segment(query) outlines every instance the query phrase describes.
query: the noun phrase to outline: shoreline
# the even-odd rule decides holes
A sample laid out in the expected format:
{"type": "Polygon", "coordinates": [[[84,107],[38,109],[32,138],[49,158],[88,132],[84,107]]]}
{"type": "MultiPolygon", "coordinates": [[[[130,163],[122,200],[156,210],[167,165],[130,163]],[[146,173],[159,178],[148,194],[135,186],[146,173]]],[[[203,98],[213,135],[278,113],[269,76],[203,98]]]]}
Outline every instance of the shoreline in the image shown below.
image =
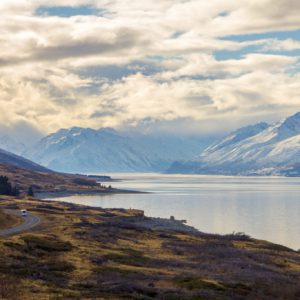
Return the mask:
{"type": "Polygon", "coordinates": [[[44,200],[48,198],[52,198],[69,197],[79,195],[83,195],[87,196],[91,195],[91,196],[96,195],[100,195],[121,194],[148,194],[149,192],[131,190],[127,190],[111,188],[112,189],[105,189],[101,190],[97,189],[84,190],[84,189],[73,190],[57,191],[47,191],[37,192],[35,193],[36,197],[42,200],[44,200]]]}
{"type": "Polygon", "coordinates": [[[184,224],[184,220],[145,217],[143,210],[100,208],[54,200],[3,198],[0,202],[0,208],[25,209],[42,220],[38,226],[21,234],[0,238],[1,262],[2,277],[13,285],[13,290],[19,292],[24,300],[34,300],[54,298],[58,296],[62,299],[201,299],[223,299],[261,299],[261,295],[266,299],[295,299],[299,292],[300,264],[300,252],[271,242],[255,239],[241,233],[223,235],[204,233],[184,224]]]}
{"type": "MultiPolygon", "coordinates": [[[[194,227],[187,224],[185,220],[178,220],[174,218],[166,218],[145,216],[144,211],[140,210],[143,212],[143,219],[135,221],[135,225],[139,226],[146,229],[158,230],[169,231],[169,230],[180,231],[188,233],[202,233],[200,230],[194,227]]],[[[65,198],[74,196],[74,194],[66,195],[65,193],[63,197],[59,192],[54,196],[50,193],[44,193],[42,198],[40,195],[35,199],[38,201],[45,202],[45,203],[49,202],[57,204],[62,203],[71,206],[80,208],[84,210],[104,210],[108,211],[112,210],[135,211],[139,211],[139,209],[129,209],[118,207],[120,208],[105,208],[74,203],[75,202],[62,201],[58,201],[54,199],[59,197],[65,198]]],[[[87,194],[76,194],[79,195],[89,195],[87,194]]],[[[136,194],[140,192],[134,193],[136,194]]]]}
{"type": "MultiPolygon", "coordinates": [[[[213,236],[222,239],[230,239],[230,237],[236,237],[240,239],[251,240],[254,242],[262,242],[266,243],[287,249],[287,250],[299,253],[300,249],[294,249],[285,245],[280,244],[264,239],[260,239],[250,236],[243,232],[240,232],[224,234],[207,232],[204,232],[186,223],[186,220],[179,220],[173,217],[168,218],[158,217],[154,217],[146,216],[143,210],[132,208],[133,209],[128,209],[120,207],[111,208],[107,208],[92,206],[65,201],[59,201],[54,199],[35,197],[31,199],[17,199],[32,202],[30,201],[36,202],[41,204],[58,206],[62,205],[67,207],[71,210],[80,211],[84,212],[87,211],[95,211],[93,212],[102,211],[109,212],[114,211],[127,212],[129,213],[134,212],[135,218],[130,221],[136,226],[148,230],[170,232],[180,232],[188,234],[198,234],[202,235],[213,236]],[[137,211],[139,213],[136,215],[137,211]]],[[[74,193],[70,193],[70,196],[74,196],[74,193]]],[[[6,207],[11,208],[11,206],[9,205],[6,207]]],[[[52,194],[50,193],[42,193],[45,194],[52,194]]],[[[61,196],[57,196],[57,198],[61,196]]]]}
{"type": "MultiPolygon", "coordinates": [[[[57,204],[62,203],[68,206],[74,207],[78,207],[78,209],[89,210],[100,210],[109,211],[113,210],[128,211],[139,211],[143,212],[143,219],[141,219],[134,221],[135,225],[144,229],[152,230],[157,231],[178,231],[183,232],[189,234],[197,234],[212,235],[216,236],[220,238],[235,237],[246,237],[252,240],[257,241],[261,241],[281,247],[283,247],[299,253],[300,249],[291,247],[286,245],[270,241],[270,240],[258,238],[253,237],[244,232],[221,233],[213,232],[204,232],[197,228],[190,225],[184,220],[180,220],[173,217],[168,218],[166,217],[153,217],[145,215],[143,210],[133,208],[129,209],[121,207],[112,207],[106,208],[76,203],[69,201],[58,201],[54,198],[66,198],[71,197],[75,195],[90,195],[92,196],[96,194],[86,194],[85,192],[76,194],[72,193],[61,196],[61,192],[54,196],[50,193],[43,193],[44,197],[45,198],[39,197],[34,200],[38,201],[48,203],[46,202],[57,204]]],[[[139,194],[140,192],[136,192],[135,194],[139,194]]],[[[145,193],[141,192],[143,195],[145,193]]]]}
{"type": "MultiPolygon", "coordinates": [[[[57,201],[51,194],[52,198],[47,197],[52,193],[45,193],[44,196],[45,198],[39,197],[35,197],[33,200],[40,203],[58,205],[62,204],[70,208],[75,210],[90,211],[106,211],[108,212],[116,210],[117,211],[131,212],[132,211],[139,212],[143,216],[131,221],[136,226],[142,228],[146,230],[163,231],[167,232],[171,231],[175,231],[182,232],[190,234],[212,234],[210,233],[203,233],[198,229],[194,227],[187,224],[185,220],[178,220],[173,217],[168,218],[154,217],[146,216],[143,210],[136,209],[116,208],[105,208],[74,203],[75,202],[61,201],[57,201]]],[[[57,198],[61,196],[56,195],[57,198]]],[[[62,197],[68,197],[67,195],[62,197]]],[[[69,195],[73,196],[74,194],[69,195]]]]}
{"type": "MultiPolygon", "coordinates": [[[[296,252],[300,250],[298,247],[293,247],[263,238],[256,238],[247,234],[247,232],[234,231],[231,233],[227,233],[209,232],[211,231],[204,232],[197,228],[187,224],[185,220],[179,220],[166,217],[146,216],[144,214],[144,219],[142,222],[138,222],[135,224],[145,229],[161,230],[165,231],[172,230],[177,230],[191,234],[196,233],[215,235],[222,237],[233,236],[237,235],[248,236],[252,239],[257,240],[261,240],[273,244],[288,248],[296,252]]],[[[70,191],[52,192],[48,192],[36,193],[36,200],[41,201],[67,204],[81,207],[85,209],[98,210],[96,209],[107,210],[121,210],[125,211],[136,210],[140,210],[134,208],[112,207],[104,208],[100,206],[94,206],[67,201],[62,200],[57,202],[56,198],[68,198],[74,196],[87,196],[119,194],[151,194],[151,192],[146,192],[126,190],[111,189],[115,191],[107,193],[105,191],[93,190],[88,191],[84,190],[70,191]]]]}

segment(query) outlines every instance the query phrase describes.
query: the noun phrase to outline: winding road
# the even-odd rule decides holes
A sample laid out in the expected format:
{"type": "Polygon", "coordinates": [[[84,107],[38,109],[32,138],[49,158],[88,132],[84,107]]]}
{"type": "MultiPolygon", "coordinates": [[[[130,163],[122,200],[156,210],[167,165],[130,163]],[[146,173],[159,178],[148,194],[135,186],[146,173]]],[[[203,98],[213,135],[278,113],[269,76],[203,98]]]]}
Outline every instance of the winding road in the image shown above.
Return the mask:
{"type": "MultiPolygon", "coordinates": [[[[28,215],[26,217],[22,217],[23,219],[23,223],[11,228],[0,230],[0,237],[2,237],[20,233],[21,232],[28,230],[40,224],[41,220],[38,216],[32,215],[29,212],[28,215]]],[[[5,213],[16,216],[20,216],[20,210],[7,210],[9,209],[5,210],[4,209],[5,213]]]]}

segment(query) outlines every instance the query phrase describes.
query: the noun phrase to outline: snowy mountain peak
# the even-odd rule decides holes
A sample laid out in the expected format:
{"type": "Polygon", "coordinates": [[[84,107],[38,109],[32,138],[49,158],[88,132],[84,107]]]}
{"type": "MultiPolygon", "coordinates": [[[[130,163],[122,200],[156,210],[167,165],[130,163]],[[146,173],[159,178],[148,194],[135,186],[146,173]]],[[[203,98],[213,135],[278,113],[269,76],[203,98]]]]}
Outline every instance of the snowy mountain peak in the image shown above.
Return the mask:
{"type": "MultiPolygon", "coordinates": [[[[110,128],[102,128],[98,130],[87,128],[74,127],[69,129],[62,129],[55,133],[49,135],[43,139],[33,147],[24,152],[25,156],[43,165],[58,171],[95,173],[102,172],[123,172],[138,171],[151,172],[164,171],[170,166],[173,161],[180,159],[184,157],[190,159],[196,155],[198,151],[204,148],[203,143],[200,138],[168,137],[161,138],[154,136],[123,132],[110,128]]],[[[205,147],[209,144],[206,142],[205,147]]]]}
{"type": "Polygon", "coordinates": [[[260,122],[254,125],[249,125],[236,130],[235,133],[244,134],[248,136],[250,136],[254,135],[263,130],[264,130],[270,126],[268,123],[264,122],[260,122]]]}
{"type": "Polygon", "coordinates": [[[280,125],[278,129],[280,131],[283,133],[289,133],[294,135],[295,134],[300,134],[300,112],[299,112],[294,115],[285,119],[280,123],[279,123],[280,125]]]}
{"type": "Polygon", "coordinates": [[[103,127],[105,128],[101,128],[97,131],[100,133],[111,134],[117,135],[118,133],[115,129],[108,127],[103,127]]]}
{"type": "Polygon", "coordinates": [[[236,130],[218,142],[204,150],[200,155],[193,160],[182,162],[178,162],[170,168],[169,172],[174,173],[180,172],[189,173],[214,174],[239,175],[260,174],[286,174],[285,171],[290,166],[296,166],[300,165],[300,112],[273,125],[269,125],[265,123],[261,123],[236,130]]]}
{"type": "Polygon", "coordinates": [[[237,143],[250,137],[254,136],[268,128],[270,125],[264,122],[261,122],[254,125],[250,125],[245,127],[243,127],[233,132],[228,135],[220,142],[220,141],[206,149],[202,155],[204,155],[207,153],[221,149],[230,145],[233,144],[237,143]]]}

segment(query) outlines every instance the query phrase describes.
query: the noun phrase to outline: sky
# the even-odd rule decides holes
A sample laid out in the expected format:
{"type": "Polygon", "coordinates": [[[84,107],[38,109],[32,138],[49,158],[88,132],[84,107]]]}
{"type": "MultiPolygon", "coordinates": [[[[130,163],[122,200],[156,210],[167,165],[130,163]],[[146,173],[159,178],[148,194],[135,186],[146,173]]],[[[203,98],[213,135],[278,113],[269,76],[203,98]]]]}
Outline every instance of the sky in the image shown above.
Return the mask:
{"type": "Polygon", "coordinates": [[[0,127],[14,131],[21,127],[28,128],[23,132],[38,131],[44,134],[74,126],[98,128],[111,127],[119,129],[130,128],[149,131],[167,131],[183,134],[215,134],[260,121],[274,121],[300,111],[300,1],[292,0],[130,0],[0,0],[0,9],[0,127]]]}

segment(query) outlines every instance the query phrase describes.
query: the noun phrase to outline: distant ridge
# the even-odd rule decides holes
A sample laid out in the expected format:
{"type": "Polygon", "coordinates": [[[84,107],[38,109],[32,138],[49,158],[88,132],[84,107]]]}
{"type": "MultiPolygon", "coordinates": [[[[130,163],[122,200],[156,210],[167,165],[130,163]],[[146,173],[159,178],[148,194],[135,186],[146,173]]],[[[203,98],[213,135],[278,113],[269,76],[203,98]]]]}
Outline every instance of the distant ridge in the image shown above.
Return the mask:
{"type": "Polygon", "coordinates": [[[0,150],[0,164],[11,166],[13,166],[24,169],[32,171],[41,172],[48,172],[46,173],[52,172],[52,171],[29,160],[22,157],[6,151],[1,149],[0,150]]]}
{"type": "Polygon", "coordinates": [[[275,175],[300,176],[299,164],[300,166],[300,113],[295,114],[273,125],[269,125],[266,123],[260,123],[239,129],[231,133],[206,149],[199,155],[192,160],[180,161],[175,162],[168,170],[168,173],[184,173],[207,174],[236,175],[275,175]]]}
{"type": "Polygon", "coordinates": [[[106,172],[164,172],[174,161],[183,157],[192,158],[203,149],[210,144],[213,139],[208,141],[197,137],[187,137],[178,135],[174,136],[170,135],[158,136],[136,132],[123,132],[108,128],[95,129],[87,128],[74,127],[67,129],[62,129],[43,138],[35,145],[23,153],[25,157],[51,169],[59,172],[80,173],[87,173],[94,174],[106,172]]]}

